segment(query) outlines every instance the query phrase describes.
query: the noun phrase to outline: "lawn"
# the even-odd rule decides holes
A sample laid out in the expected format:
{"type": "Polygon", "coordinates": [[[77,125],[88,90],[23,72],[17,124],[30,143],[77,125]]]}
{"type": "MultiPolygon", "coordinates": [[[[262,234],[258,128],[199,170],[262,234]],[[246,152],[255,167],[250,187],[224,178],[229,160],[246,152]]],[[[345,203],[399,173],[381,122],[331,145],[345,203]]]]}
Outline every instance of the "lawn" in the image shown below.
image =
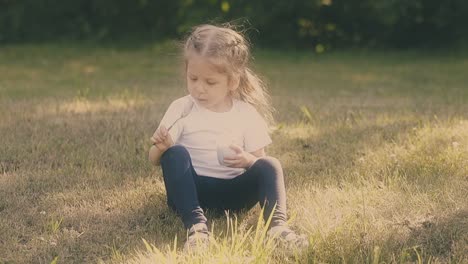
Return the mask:
{"type": "Polygon", "coordinates": [[[164,262],[177,263],[282,263],[286,262],[315,263],[468,263],[468,56],[467,52],[389,51],[345,51],[316,55],[306,52],[254,51],[254,69],[266,79],[271,91],[277,124],[272,134],[273,143],[266,152],[281,161],[285,172],[289,211],[292,226],[309,237],[312,247],[302,255],[290,256],[266,246],[255,236],[259,207],[237,216],[210,218],[216,236],[209,251],[193,255],[184,254],[181,250],[186,234],[181,222],[165,204],[165,192],[160,168],[151,167],[147,160],[149,139],[170,102],[185,94],[180,55],[172,42],[138,47],[100,47],[83,44],[54,44],[2,46],[0,52],[0,263],[151,263],[164,262]],[[233,223],[239,224],[233,232],[227,232],[233,223]]]}

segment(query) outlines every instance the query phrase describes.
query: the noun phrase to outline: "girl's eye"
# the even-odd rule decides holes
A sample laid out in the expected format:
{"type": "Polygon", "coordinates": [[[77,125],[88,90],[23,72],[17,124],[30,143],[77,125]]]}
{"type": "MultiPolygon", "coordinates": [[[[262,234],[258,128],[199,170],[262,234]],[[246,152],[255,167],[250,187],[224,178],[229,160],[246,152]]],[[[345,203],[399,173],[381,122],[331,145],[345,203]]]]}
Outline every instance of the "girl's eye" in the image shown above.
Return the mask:
{"type": "Polygon", "coordinates": [[[198,79],[196,78],[194,78],[190,77],[190,80],[195,81],[198,79]]]}
{"type": "Polygon", "coordinates": [[[216,84],[216,82],[207,82],[208,85],[212,86],[216,84]]]}

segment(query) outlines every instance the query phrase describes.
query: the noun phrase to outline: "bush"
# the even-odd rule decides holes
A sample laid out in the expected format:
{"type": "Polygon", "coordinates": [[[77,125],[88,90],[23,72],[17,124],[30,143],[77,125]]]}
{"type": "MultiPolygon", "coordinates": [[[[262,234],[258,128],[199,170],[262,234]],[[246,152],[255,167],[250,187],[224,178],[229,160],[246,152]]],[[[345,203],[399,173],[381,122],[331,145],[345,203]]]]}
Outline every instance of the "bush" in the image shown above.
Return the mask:
{"type": "Polygon", "coordinates": [[[269,47],[312,47],[322,51],[332,47],[362,46],[367,47],[379,46],[402,47],[431,46],[454,43],[464,38],[464,26],[468,11],[468,2],[463,0],[448,0],[444,1],[428,0],[317,0],[313,1],[297,0],[270,2],[265,0],[240,0],[236,1],[216,0],[180,0],[168,1],[146,0],[102,0],[98,1],[86,0],[63,1],[57,0],[0,0],[0,43],[11,42],[89,39],[100,40],[131,39],[135,38],[153,40],[179,37],[195,24],[210,22],[223,22],[241,18],[247,19],[254,30],[246,31],[256,44],[269,47]]]}

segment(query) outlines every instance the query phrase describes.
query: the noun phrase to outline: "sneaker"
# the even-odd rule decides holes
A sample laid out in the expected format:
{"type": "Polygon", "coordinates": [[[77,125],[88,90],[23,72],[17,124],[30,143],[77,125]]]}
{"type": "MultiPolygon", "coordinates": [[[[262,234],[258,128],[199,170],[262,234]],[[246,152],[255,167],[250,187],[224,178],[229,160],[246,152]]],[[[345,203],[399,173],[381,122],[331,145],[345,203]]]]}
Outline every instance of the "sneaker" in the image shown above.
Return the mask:
{"type": "Polygon", "coordinates": [[[186,241],[184,245],[184,251],[198,250],[202,250],[207,248],[209,243],[209,237],[210,233],[206,224],[204,223],[200,223],[193,225],[188,231],[188,236],[186,241]]]}
{"type": "Polygon", "coordinates": [[[309,246],[309,242],[306,235],[302,234],[301,236],[297,234],[286,225],[282,225],[278,226],[271,227],[267,234],[268,237],[275,240],[278,244],[280,246],[286,249],[291,250],[306,250],[309,246]]]}

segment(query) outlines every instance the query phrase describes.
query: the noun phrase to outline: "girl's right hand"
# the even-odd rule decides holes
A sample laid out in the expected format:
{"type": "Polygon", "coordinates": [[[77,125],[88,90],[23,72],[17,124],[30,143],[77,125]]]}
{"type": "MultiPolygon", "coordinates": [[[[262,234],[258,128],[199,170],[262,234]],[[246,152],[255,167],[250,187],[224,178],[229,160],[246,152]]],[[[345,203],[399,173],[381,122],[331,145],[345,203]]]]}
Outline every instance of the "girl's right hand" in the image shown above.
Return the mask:
{"type": "Polygon", "coordinates": [[[162,125],[158,130],[156,130],[152,137],[150,139],[153,144],[154,145],[162,152],[166,151],[169,148],[174,145],[174,143],[171,137],[171,136],[165,126],[162,125]]]}

